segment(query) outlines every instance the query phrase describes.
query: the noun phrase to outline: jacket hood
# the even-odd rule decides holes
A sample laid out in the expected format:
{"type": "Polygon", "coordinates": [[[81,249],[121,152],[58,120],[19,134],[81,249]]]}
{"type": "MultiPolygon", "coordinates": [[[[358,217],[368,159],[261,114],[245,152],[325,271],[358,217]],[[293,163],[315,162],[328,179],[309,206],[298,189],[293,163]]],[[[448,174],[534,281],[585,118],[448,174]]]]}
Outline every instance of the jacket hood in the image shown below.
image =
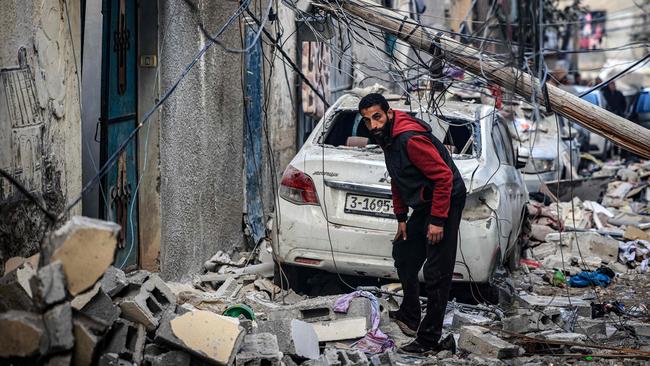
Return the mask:
{"type": "Polygon", "coordinates": [[[424,122],[417,119],[402,111],[393,110],[394,114],[393,125],[392,130],[391,137],[395,137],[402,133],[410,131],[421,132],[431,132],[432,130],[430,126],[424,122]]]}

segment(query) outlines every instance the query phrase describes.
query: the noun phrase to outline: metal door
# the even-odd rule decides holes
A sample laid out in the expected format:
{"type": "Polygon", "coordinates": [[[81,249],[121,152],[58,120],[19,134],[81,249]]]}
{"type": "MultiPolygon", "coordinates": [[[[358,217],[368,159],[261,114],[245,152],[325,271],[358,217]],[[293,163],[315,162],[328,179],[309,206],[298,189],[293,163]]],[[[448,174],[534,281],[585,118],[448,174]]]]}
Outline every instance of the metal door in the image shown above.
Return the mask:
{"type": "MultiPolygon", "coordinates": [[[[114,153],[136,126],[137,122],[137,43],[137,5],[136,0],[103,0],[103,15],[104,19],[103,44],[101,134],[101,150],[102,164],[114,153]]],[[[101,202],[105,218],[121,225],[122,229],[118,238],[118,249],[115,256],[114,266],[128,270],[138,266],[138,206],[135,192],[138,181],[137,176],[137,158],[136,154],[137,140],[130,142],[110,168],[104,179],[104,186],[107,187],[108,202],[101,202]]]]}

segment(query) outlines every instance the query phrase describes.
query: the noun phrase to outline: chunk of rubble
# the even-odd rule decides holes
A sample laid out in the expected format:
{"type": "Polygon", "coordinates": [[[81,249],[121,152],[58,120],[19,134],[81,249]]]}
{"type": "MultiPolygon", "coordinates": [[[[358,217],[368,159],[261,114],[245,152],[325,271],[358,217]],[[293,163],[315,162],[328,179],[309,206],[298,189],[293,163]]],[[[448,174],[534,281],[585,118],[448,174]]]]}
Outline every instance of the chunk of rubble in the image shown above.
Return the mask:
{"type": "Polygon", "coordinates": [[[156,332],[155,339],[158,343],[168,344],[185,350],[208,361],[223,365],[229,365],[233,363],[243,340],[245,334],[237,319],[220,315],[207,311],[197,310],[177,316],[169,311],[165,313],[156,332]]]}
{"type": "Polygon", "coordinates": [[[280,366],[283,355],[279,350],[277,339],[275,335],[270,333],[260,333],[256,334],[245,335],[241,348],[236,356],[235,366],[255,366],[259,365],[280,366]]]}
{"type": "Polygon", "coordinates": [[[158,319],[167,308],[175,307],[176,300],[174,295],[161,278],[155,274],[151,274],[142,284],[140,288],[131,292],[120,302],[120,307],[124,318],[144,325],[149,330],[153,330],[157,327],[159,323],[158,319]]]}
{"type": "Polygon", "coordinates": [[[102,339],[102,335],[105,329],[105,325],[103,322],[99,322],[83,314],[76,314],[73,319],[73,331],[75,342],[73,356],[74,365],[79,366],[88,366],[92,365],[98,350],[98,345],[102,339]]]}
{"type": "Polygon", "coordinates": [[[74,343],[72,313],[72,309],[69,303],[66,302],[50,309],[43,316],[43,321],[45,328],[47,342],[44,342],[41,351],[42,354],[51,354],[72,349],[74,343]]]}
{"type": "Polygon", "coordinates": [[[294,355],[305,358],[314,360],[319,358],[320,354],[319,349],[319,341],[318,336],[311,324],[295,319],[286,318],[277,320],[263,321],[258,323],[257,331],[261,333],[271,333],[276,335],[280,351],[285,354],[294,355]]]}
{"type": "Polygon", "coordinates": [[[104,293],[99,283],[97,283],[92,289],[74,298],[71,303],[73,308],[95,319],[100,321],[105,325],[104,330],[116,321],[120,314],[120,308],[114,305],[110,297],[104,293]]]}
{"type": "Polygon", "coordinates": [[[354,339],[364,337],[368,331],[367,322],[366,317],[358,317],[354,318],[347,318],[336,320],[311,323],[312,326],[317,335],[319,342],[339,341],[342,340],[354,339]]]}
{"type": "Polygon", "coordinates": [[[542,310],[549,308],[577,308],[578,315],[585,316],[591,316],[591,305],[586,301],[575,297],[557,296],[542,296],[523,293],[521,294],[517,294],[515,297],[520,306],[524,308],[542,310]]]}
{"type": "Polygon", "coordinates": [[[459,348],[468,352],[477,354],[482,356],[500,359],[512,358],[519,356],[521,352],[519,347],[508,342],[488,332],[488,329],[478,326],[466,326],[461,328],[458,346],[459,348]]]}
{"type": "Polygon", "coordinates": [[[362,366],[369,365],[370,362],[364,353],[358,350],[347,350],[331,348],[327,348],[319,360],[321,365],[326,366],[362,366]]]}
{"type": "Polygon", "coordinates": [[[30,280],[30,284],[33,297],[35,301],[45,307],[51,306],[61,302],[66,299],[66,280],[63,271],[63,264],[59,261],[55,261],[39,269],[36,276],[33,276],[30,280]]]}
{"type": "Polygon", "coordinates": [[[100,280],[102,290],[110,297],[114,297],[125,288],[129,285],[125,274],[122,270],[117,268],[111,265],[106,271],[102,277],[101,282],[100,280]]]}
{"type": "Polygon", "coordinates": [[[102,352],[114,353],[124,359],[130,360],[138,364],[142,362],[144,351],[146,332],[146,330],[142,324],[137,324],[121,319],[114,323],[107,337],[108,343],[102,352]]]}
{"type": "Polygon", "coordinates": [[[62,227],[53,233],[51,243],[55,249],[52,255],[52,261],[61,261],[67,282],[68,291],[75,296],[93,286],[104,273],[113,261],[117,240],[116,236],[121,227],[115,223],[83,217],[75,216],[62,227]]]}
{"type": "Polygon", "coordinates": [[[4,275],[5,275],[28,262],[32,269],[37,269],[39,262],[40,258],[40,254],[38,253],[28,258],[20,257],[12,257],[8,259],[5,263],[4,268],[4,275]]]}
{"type": "Polygon", "coordinates": [[[35,355],[43,348],[44,342],[46,342],[44,325],[41,316],[33,313],[23,311],[12,310],[0,313],[0,344],[0,358],[19,357],[27,357],[35,355]]]}
{"type": "Polygon", "coordinates": [[[31,284],[31,280],[36,274],[36,272],[29,263],[23,263],[19,267],[8,273],[0,279],[0,312],[12,310],[19,310],[30,311],[36,309],[32,297],[31,284]]]}
{"type": "Polygon", "coordinates": [[[536,332],[548,330],[561,330],[564,324],[560,310],[557,308],[548,307],[537,311],[525,309],[518,309],[519,314],[502,319],[502,325],[504,330],[517,333],[523,333],[536,332]]]}

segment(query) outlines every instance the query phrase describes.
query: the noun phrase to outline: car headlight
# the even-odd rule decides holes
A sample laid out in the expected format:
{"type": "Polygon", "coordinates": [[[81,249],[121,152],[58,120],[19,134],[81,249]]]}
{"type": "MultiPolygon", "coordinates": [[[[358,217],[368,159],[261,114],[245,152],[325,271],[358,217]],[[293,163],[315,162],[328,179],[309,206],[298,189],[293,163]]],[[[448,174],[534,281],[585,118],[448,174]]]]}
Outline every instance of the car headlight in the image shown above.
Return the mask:
{"type": "Polygon", "coordinates": [[[555,170],[555,159],[538,159],[530,158],[525,166],[522,170],[522,172],[530,174],[543,173],[555,170]]]}

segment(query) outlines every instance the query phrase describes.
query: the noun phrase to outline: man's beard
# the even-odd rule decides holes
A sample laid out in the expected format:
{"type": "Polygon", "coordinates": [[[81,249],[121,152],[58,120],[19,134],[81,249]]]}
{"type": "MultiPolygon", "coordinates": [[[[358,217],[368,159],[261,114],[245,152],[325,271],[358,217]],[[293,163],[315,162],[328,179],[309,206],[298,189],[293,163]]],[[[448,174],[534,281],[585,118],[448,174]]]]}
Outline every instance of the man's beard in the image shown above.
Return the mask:
{"type": "Polygon", "coordinates": [[[377,144],[381,146],[387,146],[390,140],[393,121],[389,119],[384,126],[380,128],[370,130],[370,133],[374,139],[377,144]]]}

